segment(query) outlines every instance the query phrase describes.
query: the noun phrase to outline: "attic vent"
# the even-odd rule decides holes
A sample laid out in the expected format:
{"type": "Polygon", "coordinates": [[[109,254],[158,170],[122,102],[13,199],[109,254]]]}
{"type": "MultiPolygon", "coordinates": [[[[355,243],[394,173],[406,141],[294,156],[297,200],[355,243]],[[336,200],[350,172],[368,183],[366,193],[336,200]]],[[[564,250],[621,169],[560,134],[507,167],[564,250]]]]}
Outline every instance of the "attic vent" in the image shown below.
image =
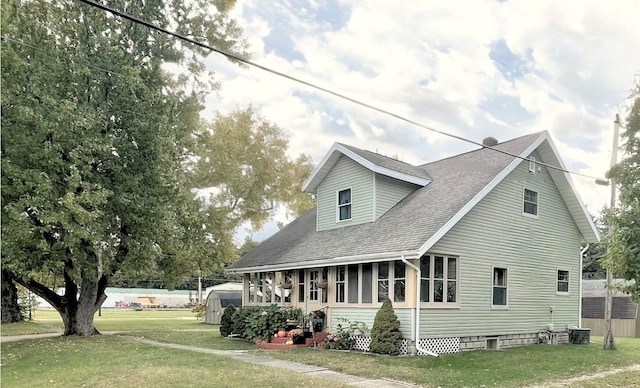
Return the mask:
{"type": "Polygon", "coordinates": [[[482,144],[485,146],[487,146],[491,147],[495,146],[499,143],[498,140],[493,137],[487,137],[483,140],[482,144]]]}

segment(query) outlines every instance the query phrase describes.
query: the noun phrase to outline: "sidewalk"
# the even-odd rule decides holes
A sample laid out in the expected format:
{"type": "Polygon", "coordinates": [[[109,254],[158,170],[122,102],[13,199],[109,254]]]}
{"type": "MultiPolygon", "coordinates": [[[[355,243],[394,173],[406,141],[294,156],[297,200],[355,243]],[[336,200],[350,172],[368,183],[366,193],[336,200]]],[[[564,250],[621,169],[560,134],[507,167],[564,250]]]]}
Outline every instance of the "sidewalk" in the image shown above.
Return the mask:
{"type": "MultiPolygon", "coordinates": [[[[373,379],[345,374],[322,367],[309,365],[288,361],[279,360],[263,356],[254,355],[245,350],[221,350],[202,348],[191,346],[154,341],[132,336],[122,336],[125,338],[154,346],[205,353],[228,357],[240,361],[253,364],[276,368],[286,369],[311,376],[329,379],[341,384],[354,387],[373,388],[397,388],[418,387],[417,385],[399,381],[384,379],[373,379]]],[[[5,343],[31,339],[50,338],[62,336],[60,333],[46,333],[44,334],[37,334],[14,336],[8,336],[0,337],[0,343],[5,343]]],[[[106,332],[102,334],[115,334],[115,332],[106,332]]]]}

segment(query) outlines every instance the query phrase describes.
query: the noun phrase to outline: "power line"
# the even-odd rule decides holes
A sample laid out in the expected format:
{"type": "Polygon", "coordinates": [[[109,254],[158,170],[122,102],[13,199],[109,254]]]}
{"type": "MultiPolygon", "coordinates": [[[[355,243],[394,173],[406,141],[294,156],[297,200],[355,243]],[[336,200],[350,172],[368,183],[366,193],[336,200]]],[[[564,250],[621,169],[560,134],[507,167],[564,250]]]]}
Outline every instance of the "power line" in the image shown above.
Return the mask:
{"type": "MultiPolygon", "coordinates": [[[[326,88],[290,75],[280,71],[275,70],[239,56],[198,41],[156,25],[152,23],[99,3],[89,0],[77,0],[93,7],[97,8],[135,23],[143,25],[153,30],[158,31],[194,45],[217,53],[234,60],[289,80],[312,88],[358,105],[375,111],[427,130],[481,147],[485,148],[510,156],[524,160],[529,160],[528,158],[492,147],[470,139],[443,131],[370,104],[361,101],[326,88]]],[[[598,179],[596,177],[581,173],[567,170],[560,167],[540,162],[536,162],[538,165],[563,172],[593,179],[598,179]]]]}
{"type": "MultiPolygon", "coordinates": [[[[51,54],[50,52],[42,48],[34,46],[23,41],[16,39],[10,37],[6,35],[2,35],[0,39],[8,41],[21,45],[22,45],[47,54],[51,54]]],[[[123,76],[123,75],[107,69],[102,68],[93,64],[87,60],[84,60],[85,64],[90,67],[98,70],[102,71],[111,75],[123,76]]]]}

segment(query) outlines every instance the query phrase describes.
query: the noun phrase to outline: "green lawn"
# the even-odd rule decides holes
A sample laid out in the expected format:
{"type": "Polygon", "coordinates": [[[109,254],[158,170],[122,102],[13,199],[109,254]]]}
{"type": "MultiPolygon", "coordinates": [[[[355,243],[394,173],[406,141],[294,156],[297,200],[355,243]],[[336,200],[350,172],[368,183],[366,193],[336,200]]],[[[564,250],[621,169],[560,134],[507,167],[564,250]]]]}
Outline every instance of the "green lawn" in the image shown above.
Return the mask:
{"type": "MultiPolygon", "coordinates": [[[[219,326],[206,324],[195,320],[189,311],[109,311],[96,318],[96,325],[100,331],[121,331],[123,335],[141,337],[153,340],[221,350],[250,350],[276,358],[326,367],[333,370],[364,377],[396,379],[428,386],[494,386],[505,387],[544,383],[621,367],[640,362],[640,339],[616,338],[618,349],[614,351],[602,351],[602,337],[593,337],[591,345],[540,345],[497,351],[481,351],[467,352],[439,357],[387,357],[361,353],[308,349],[288,351],[261,351],[248,342],[223,338],[219,336],[219,326]]],[[[2,344],[2,382],[10,386],[80,385],[84,378],[89,380],[85,385],[108,386],[208,386],[198,381],[210,379],[224,382],[224,386],[248,386],[269,381],[269,386],[284,386],[285,382],[296,381],[301,384],[313,386],[317,381],[282,379],[271,376],[290,376],[290,372],[266,369],[269,380],[260,380],[253,375],[260,375],[257,367],[210,355],[163,349],[135,342],[129,338],[118,336],[100,336],[93,338],[59,338],[2,344]],[[233,376],[246,376],[246,383],[236,385],[233,376]],[[103,381],[94,376],[104,376],[103,381]]],[[[61,328],[61,321],[55,312],[38,312],[35,322],[1,325],[2,335],[48,332],[52,326],[61,328]]],[[[574,383],[570,387],[640,386],[640,372],[623,372],[614,376],[574,383]]]]}
{"type": "MultiPolygon", "coordinates": [[[[538,345],[509,349],[502,351],[482,351],[466,352],[438,357],[388,357],[352,352],[344,352],[304,349],[287,352],[262,351],[272,357],[326,367],[334,370],[354,375],[378,378],[388,378],[406,381],[427,386],[455,387],[460,386],[491,386],[512,387],[563,379],[628,365],[640,362],[640,339],[617,338],[616,342],[618,347],[616,351],[602,351],[602,338],[594,338],[595,343],[588,345],[538,345]]],[[[638,380],[638,373],[630,373],[626,378],[638,380]]],[[[604,381],[615,378],[609,375],[604,381]]]]}
{"type": "Polygon", "coordinates": [[[311,377],[294,372],[240,362],[229,358],[196,352],[160,348],[117,336],[96,336],[85,338],[78,337],[31,340],[3,344],[0,359],[2,370],[0,385],[8,387],[125,387],[210,387],[214,386],[223,387],[283,387],[300,386],[319,387],[336,386],[334,381],[311,377]]]}
{"type": "MultiPolygon", "coordinates": [[[[183,329],[188,330],[211,329],[211,326],[195,319],[195,315],[188,310],[146,310],[142,311],[124,310],[103,310],[101,316],[97,312],[95,316],[95,326],[100,331],[138,331],[183,329]]],[[[36,334],[46,332],[63,332],[63,326],[61,318],[55,310],[37,310],[34,321],[11,324],[3,324],[0,329],[3,336],[9,335],[36,334]]]]}

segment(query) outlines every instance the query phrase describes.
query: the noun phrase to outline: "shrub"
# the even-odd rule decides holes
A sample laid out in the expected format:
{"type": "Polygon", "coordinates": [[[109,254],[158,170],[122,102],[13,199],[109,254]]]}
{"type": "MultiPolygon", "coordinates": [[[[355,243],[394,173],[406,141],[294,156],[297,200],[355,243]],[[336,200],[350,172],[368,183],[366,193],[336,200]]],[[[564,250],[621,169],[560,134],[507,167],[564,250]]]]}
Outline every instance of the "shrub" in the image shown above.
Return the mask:
{"type": "Polygon", "coordinates": [[[206,314],[206,303],[204,302],[198,302],[198,303],[194,305],[191,311],[196,314],[195,315],[197,320],[201,320],[205,318],[206,314]]]}
{"type": "Polygon", "coordinates": [[[325,347],[330,349],[343,350],[351,350],[355,340],[352,335],[352,330],[349,328],[343,328],[341,324],[338,324],[336,328],[336,334],[329,334],[324,338],[325,347]]]}
{"type": "Polygon", "coordinates": [[[251,307],[241,308],[236,310],[232,317],[232,333],[246,339],[251,340],[251,338],[245,338],[245,329],[248,324],[248,317],[253,314],[253,312],[257,310],[257,308],[251,307]]]}
{"type": "Polygon", "coordinates": [[[224,312],[221,318],[220,332],[223,337],[227,337],[228,335],[232,334],[233,330],[233,320],[232,318],[236,310],[235,306],[230,305],[226,307],[224,312]]]}
{"type": "Polygon", "coordinates": [[[375,316],[374,323],[371,332],[371,338],[370,351],[376,353],[394,355],[399,355],[403,337],[399,329],[400,323],[394,311],[390,300],[387,298],[375,316]]]}

